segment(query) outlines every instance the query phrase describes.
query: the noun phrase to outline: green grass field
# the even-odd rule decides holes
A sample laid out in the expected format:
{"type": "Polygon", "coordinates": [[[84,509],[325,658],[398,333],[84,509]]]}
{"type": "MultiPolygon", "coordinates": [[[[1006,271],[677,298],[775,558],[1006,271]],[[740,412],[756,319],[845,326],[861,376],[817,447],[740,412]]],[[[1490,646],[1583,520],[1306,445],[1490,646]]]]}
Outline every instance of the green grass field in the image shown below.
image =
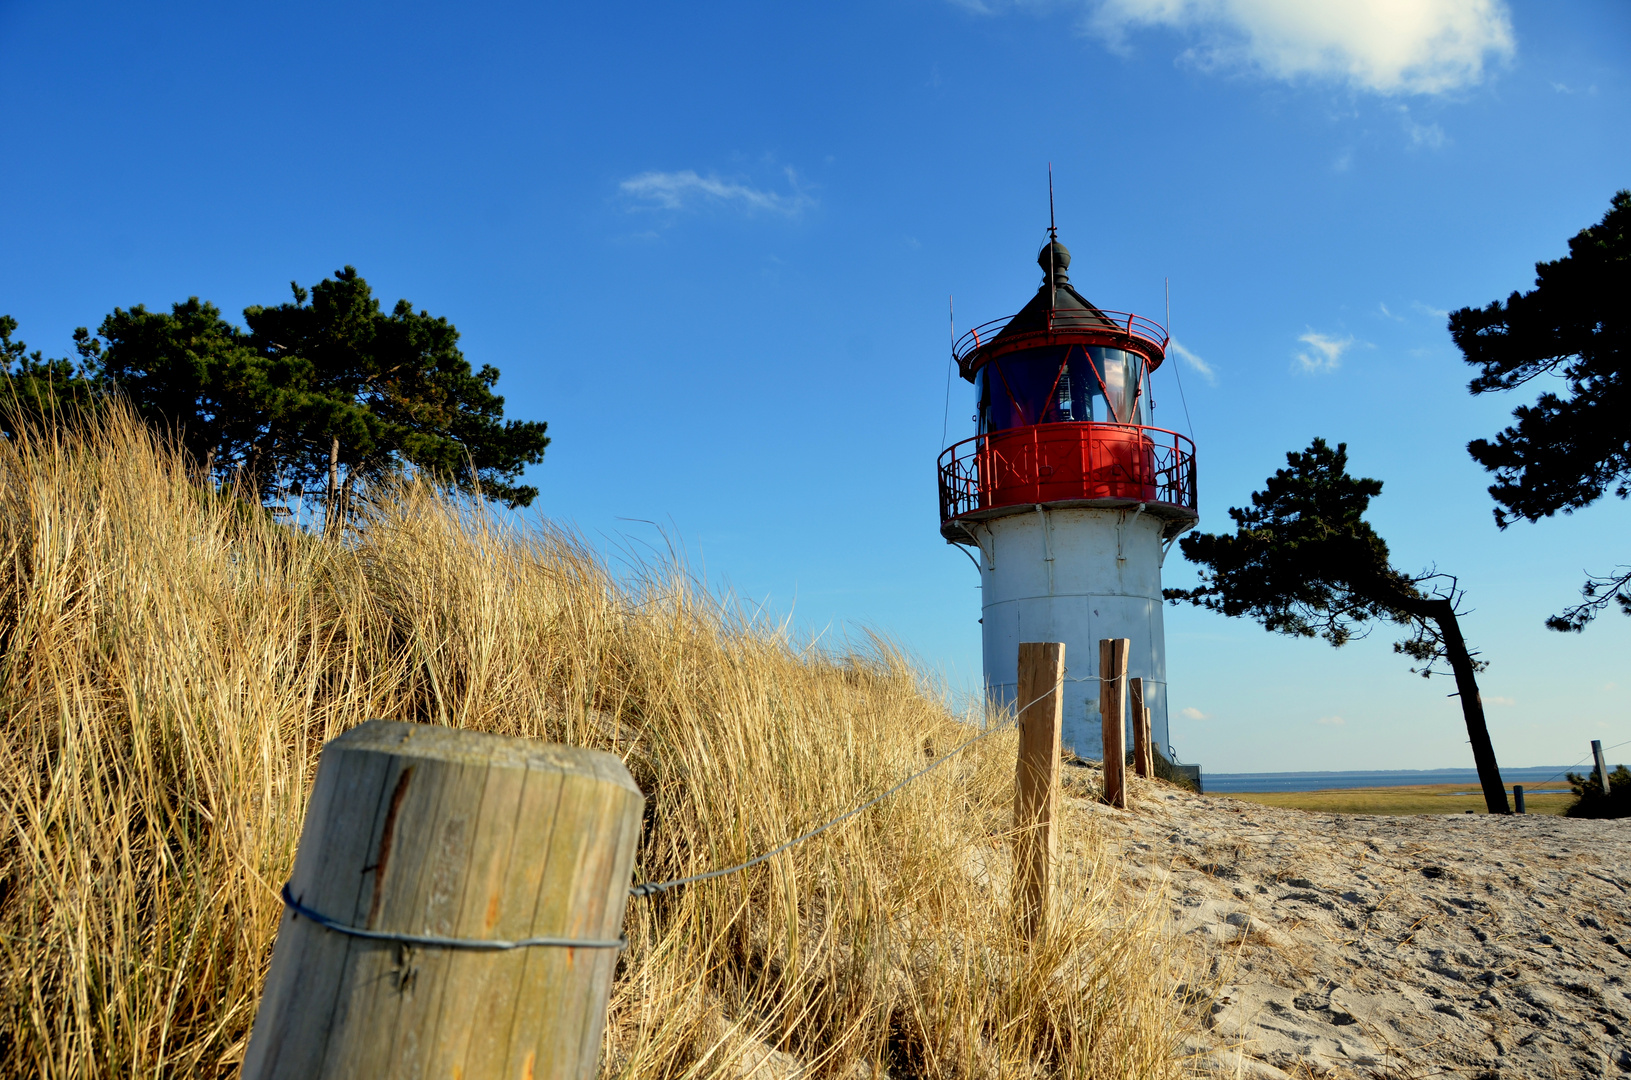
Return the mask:
{"type": "MultiPolygon", "coordinates": [[[[1232,798],[1269,806],[1323,812],[1389,815],[1487,813],[1481,792],[1475,787],[1453,784],[1326,790],[1310,792],[1218,793],[1218,797],[1232,798]]],[[[1526,811],[1532,814],[1560,815],[1575,798],[1565,785],[1551,784],[1533,792],[1525,785],[1526,811]]]]}

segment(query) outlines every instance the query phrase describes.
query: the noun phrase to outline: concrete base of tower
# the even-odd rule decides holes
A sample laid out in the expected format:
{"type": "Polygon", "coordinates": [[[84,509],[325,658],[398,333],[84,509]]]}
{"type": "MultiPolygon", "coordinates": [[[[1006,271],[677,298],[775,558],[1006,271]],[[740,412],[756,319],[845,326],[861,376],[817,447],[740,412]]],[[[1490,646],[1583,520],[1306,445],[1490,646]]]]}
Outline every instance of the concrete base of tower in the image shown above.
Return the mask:
{"type": "MultiPolygon", "coordinates": [[[[1102,757],[1098,649],[1101,638],[1130,639],[1129,676],[1143,678],[1156,747],[1168,752],[1168,713],[1161,584],[1162,540],[1169,523],[1136,507],[1120,510],[1041,507],[979,521],[972,530],[981,552],[985,684],[991,698],[1000,706],[1019,707],[1026,703],[1016,701],[1018,645],[1025,641],[1063,641],[1067,674],[1063,694],[1063,747],[1091,760],[1102,757]]],[[[1125,744],[1131,748],[1131,716],[1125,744]]]]}

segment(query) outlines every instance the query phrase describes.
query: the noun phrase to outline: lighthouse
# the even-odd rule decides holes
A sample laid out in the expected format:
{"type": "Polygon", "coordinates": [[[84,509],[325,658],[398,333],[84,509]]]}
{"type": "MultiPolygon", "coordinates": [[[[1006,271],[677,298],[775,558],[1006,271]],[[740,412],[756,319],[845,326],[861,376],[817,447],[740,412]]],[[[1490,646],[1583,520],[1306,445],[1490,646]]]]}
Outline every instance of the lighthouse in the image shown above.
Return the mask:
{"type": "Polygon", "coordinates": [[[1129,677],[1142,677],[1154,745],[1168,754],[1168,711],[1161,580],[1163,558],[1179,534],[1197,524],[1196,471],[1192,440],[1154,426],[1149,377],[1164,361],[1169,337],[1163,327],[1135,314],[1100,309],[1069,283],[1070,253],[1050,227],[1050,239],[1037,257],[1044,276],[1039,290],[1018,314],[973,328],[954,343],[953,355],[962,377],[973,385],[978,433],[943,450],[938,463],[941,533],[950,544],[964,545],[978,564],[981,584],[984,676],[988,697],[1001,706],[1023,707],[1016,699],[1018,644],[1027,641],[1064,641],[1067,672],[1063,695],[1062,744],[1084,758],[1102,758],[1097,642],[1106,638],[1130,638],[1129,677]]]}

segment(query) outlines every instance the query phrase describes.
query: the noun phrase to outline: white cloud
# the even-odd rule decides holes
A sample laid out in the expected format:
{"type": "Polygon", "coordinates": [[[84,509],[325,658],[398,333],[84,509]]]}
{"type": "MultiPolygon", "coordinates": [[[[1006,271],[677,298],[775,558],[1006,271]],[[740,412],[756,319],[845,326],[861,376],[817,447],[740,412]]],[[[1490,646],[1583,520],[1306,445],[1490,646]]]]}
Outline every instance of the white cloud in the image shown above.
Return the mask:
{"type": "Polygon", "coordinates": [[[1202,68],[1247,68],[1281,80],[1313,79],[1338,82],[1380,94],[1437,94],[1478,83],[1489,63],[1508,60],[1516,50],[1511,20],[1503,0],[1088,0],[1087,28],[1116,46],[1123,46],[1130,30],[1162,26],[1184,32],[1196,42],[1182,56],[1202,68]]]}
{"type": "Polygon", "coordinates": [[[1435,123],[1424,125],[1415,122],[1406,117],[1404,122],[1406,131],[1410,138],[1413,146],[1435,149],[1441,149],[1446,141],[1446,136],[1441,127],[1435,123]]]}
{"type": "Polygon", "coordinates": [[[1501,706],[1512,706],[1516,705],[1516,700],[1510,697],[1494,695],[1486,696],[1481,695],[1480,700],[1485,704],[1501,706]]]}
{"type": "Polygon", "coordinates": [[[1209,719],[1209,714],[1206,714],[1193,707],[1185,707],[1178,713],[1182,718],[1193,720],[1200,720],[1209,719]]]}
{"type": "Polygon", "coordinates": [[[1324,717],[1318,718],[1315,722],[1320,725],[1337,727],[1345,725],[1345,719],[1338,715],[1324,717]]]}
{"type": "Polygon", "coordinates": [[[785,168],[790,192],[784,193],[756,188],[742,182],[723,179],[714,174],[703,176],[692,170],[668,172],[649,171],[622,181],[618,187],[625,195],[639,201],[640,208],[670,210],[694,209],[701,205],[733,206],[750,211],[764,211],[787,215],[796,214],[814,204],[814,200],[801,189],[797,175],[792,168],[785,168]]]}
{"type": "Polygon", "coordinates": [[[1448,317],[1449,311],[1432,307],[1419,301],[1414,301],[1411,306],[1417,311],[1435,318],[1444,319],[1448,317]]]}
{"type": "Polygon", "coordinates": [[[1388,319],[1400,322],[1404,322],[1403,317],[1396,315],[1390,310],[1384,302],[1379,302],[1379,309],[1382,315],[1388,319]]]}
{"type": "Polygon", "coordinates": [[[1308,373],[1333,373],[1340,365],[1342,355],[1355,343],[1352,335],[1339,339],[1310,330],[1297,339],[1310,347],[1295,354],[1301,369],[1308,373]]]}
{"type": "Polygon", "coordinates": [[[1168,348],[1212,386],[1217,386],[1217,378],[1214,369],[1203,359],[1179,343],[1175,338],[1169,341],[1168,348]]]}

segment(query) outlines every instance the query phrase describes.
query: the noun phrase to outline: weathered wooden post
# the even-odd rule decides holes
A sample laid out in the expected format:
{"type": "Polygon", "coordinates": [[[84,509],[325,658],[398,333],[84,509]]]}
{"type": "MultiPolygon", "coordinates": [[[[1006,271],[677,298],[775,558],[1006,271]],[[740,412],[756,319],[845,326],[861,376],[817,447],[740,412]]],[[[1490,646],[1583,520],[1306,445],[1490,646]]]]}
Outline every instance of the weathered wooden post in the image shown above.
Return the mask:
{"type": "Polygon", "coordinates": [[[1526,814],[1525,801],[1524,785],[1513,785],[1513,792],[1516,814],[1526,814]]]}
{"type": "Polygon", "coordinates": [[[1126,808],[1125,776],[1126,674],[1131,639],[1116,639],[1101,639],[1099,643],[1100,703],[1103,748],[1104,796],[1106,802],[1120,808],[1126,808]]]}
{"type": "Polygon", "coordinates": [[[1013,899],[1020,932],[1033,942],[1045,936],[1050,904],[1050,889],[1057,849],[1054,821],[1057,812],[1062,708],[1061,684],[1064,676],[1065,646],[1061,643],[1020,643],[1018,653],[1019,751],[1016,772],[1015,805],[1016,838],[1013,899]]]}
{"type": "Polygon", "coordinates": [[[1145,706],[1143,680],[1140,676],[1129,679],[1129,706],[1134,735],[1133,742],[1134,769],[1137,775],[1147,779],[1154,775],[1151,741],[1151,710],[1145,706]]]}
{"type": "Polygon", "coordinates": [[[241,1073],[245,1080],[282,1078],[515,1077],[587,1080],[595,1075],[644,799],[621,762],[613,754],[433,726],[375,720],[345,733],[322,751],[269,974],[241,1073]]]}
{"type": "Polygon", "coordinates": [[[1608,771],[1606,767],[1606,761],[1600,740],[1591,740],[1590,745],[1595,767],[1602,794],[1606,799],[1610,792],[1610,783],[1608,771]]]}
{"type": "Polygon", "coordinates": [[[1153,762],[1152,711],[1147,705],[1142,711],[1142,724],[1141,729],[1143,737],[1144,752],[1143,759],[1146,777],[1154,777],[1155,771],[1153,762]]]}

